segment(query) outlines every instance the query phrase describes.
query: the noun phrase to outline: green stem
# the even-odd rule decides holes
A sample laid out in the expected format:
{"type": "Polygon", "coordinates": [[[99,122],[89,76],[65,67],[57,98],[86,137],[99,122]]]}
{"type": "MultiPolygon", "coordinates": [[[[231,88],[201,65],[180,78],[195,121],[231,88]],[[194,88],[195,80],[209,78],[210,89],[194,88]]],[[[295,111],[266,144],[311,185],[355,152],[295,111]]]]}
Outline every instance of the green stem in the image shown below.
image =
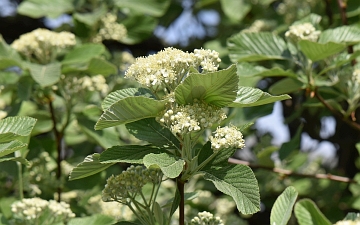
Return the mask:
{"type": "MultiPolygon", "coordinates": [[[[21,201],[24,197],[23,190],[23,179],[22,168],[22,164],[20,162],[16,162],[18,169],[18,174],[19,190],[19,197],[21,201]]],[[[20,151],[16,151],[15,153],[15,157],[20,157],[21,155],[20,151]]]]}
{"type": "Polygon", "coordinates": [[[140,220],[142,224],[147,224],[147,220],[146,222],[136,211],[131,205],[131,203],[127,204],[127,205],[138,219],[140,220]]]}

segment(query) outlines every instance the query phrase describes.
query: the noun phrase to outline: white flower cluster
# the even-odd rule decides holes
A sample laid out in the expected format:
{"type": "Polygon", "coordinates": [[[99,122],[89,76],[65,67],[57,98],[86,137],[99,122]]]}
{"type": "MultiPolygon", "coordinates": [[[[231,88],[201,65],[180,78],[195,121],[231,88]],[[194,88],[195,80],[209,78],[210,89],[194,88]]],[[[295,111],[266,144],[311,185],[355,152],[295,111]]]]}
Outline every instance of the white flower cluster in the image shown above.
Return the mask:
{"type": "Polygon", "coordinates": [[[174,90],[175,88],[183,79],[188,73],[190,68],[193,67],[197,68],[201,67],[203,71],[211,72],[217,70],[221,60],[218,53],[214,51],[201,49],[195,49],[193,53],[189,53],[173,48],[169,47],[153,55],[146,57],[141,57],[137,58],[134,64],[129,67],[125,74],[126,78],[134,79],[144,86],[156,88],[161,87],[165,87],[174,90]]]}
{"type": "Polygon", "coordinates": [[[224,225],[223,221],[219,218],[221,217],[216,217],[212,214],[208,212],[204,211],[205,212],[199,212],[197,216],[192,219],[190,224],[193,225],[224,225]]]}
{"type": "Polygon", "coordinates": [[[109,89],[108,85],[106,84],[106,80],[103,75],[98,75],[94,76],[90,76],[92,77],[86,76],[80,78],[78,82],[82,85],[82,88],[87,90],[90,91],[97,91],[101,92],[102,95],[106,95],[108,93],[109,89]]]}
{"type": "Polygon", "coordinates": [[[345,220],[343,221],[339,221],[334,225],[360,225],[360,220],[354,221],[349,220],[345,220]]]}
{"type": "Polygon", "coordinates": [[[219,126],[217,129],[214,133],[214,135],[210,137],[211,144],[211,148],[212,148],[214,152],[216,152],[222,149],[229,148],[237,148],[241,149],[245,147],[245,141],[244,141],[242,133],[234,126],[227,126],[220,128],[219,126]]]}
{"type": "Polygon", "coordinates": [[[226,116],[222,109],[215,106],[209,105],[205,103],[197,101],[193,101],[195,103],[186,105],[181,105],[173,109],[167,110],[162,117],[157,120],[161,123],[170,128],[170,129],[175,135],[178,134],[182,135],[191,132],[195,131],[199,131],[206,128],[211,128],[213,124],[217,124],[226,118],[226,116]]]}
{"type": "Polygon", "coordinates": [[[241,31],[242,32],[250,33],[254,33],[258,32],[271,30],[272,27],[275,27],[275,23],[271,21],[265,20],[255,20],[251,25],[250,27],[241,31]]]}
{"type": "Polygon", "coordinates": [[[64,31],[59,33],[48,30],[43,28],[39,28],[31,32],[21,35],[19,39],[15,40],[11,45],[15,50],[21,53],[25,56],[30,60],[34,62],[44,63],[48,63],[55,59],[57,55],[63,51],[66,48],[72,47],[76,45],[75,35],[69,32],[64,31]]]}
{"type": "MultiPolygon", "coordinates": [[[[6,102],[2,99],[0,99],[0,119],[2,119],[6,117],[7,116],[7,112],[2,110],[5,109],[6,105],[6,102]]],[[[1,84],[0,86],[0,94],[1,92],[1,84]]]]}
{"type": "Polygon", "coordinates": [[[104,202],[115,201],[122,203],[127,204],[128,198],[130,196],[134,197],[137,194],[141,192],[143,186],[147,183],[160,184],[162,177],[162,173],[160,169],[150,168],[145,168],[142,166],[135,166],[131,165],[127,170],[116,176],[112,176],[108,178],[107,183],[104,188],[102,192],[102,199],[104,202]]]}
{"type": "Polygon", "coordinates": [[[353,74],[353,80],[359,84],[360,84],[360,69],[356,69],[354,70],[352,76],[353,74]]]}
{"type": "Polygon", "coordinates": [[[97,35],[93,38],[93,41],[98,43],[104,40],[114,40],[119,41],[124,38],[127,34],[127,30],[125,26],[123,24],[119,24],[117,21],[117,16],[111,13],[107,13],[101,20],[102,26],[99,31],[97,35]]]}
{"type": "Polygon", "coordinates": [[[299,24],[290,26],[288,31],[284,34],[287,38],[295,43],[296,43],[301,40],[307,40],[315,42],[317,41],[321,32],[321,31],[316,30],[314,26],[310,23],[306,23],[302,24],[299,24]]]}
{"type": "Polygon", "coordinates": [[[57,202],[53,200],[48,201],[38,198],[31,198],[27,199],[24,199],[20,201],[16,202],[11,205],[11,209],[17,222],[20,221],[26,222],[32,224],[37,224],[37,220],[45,213],[48,212],[52,215],[48,218],[51,218],[51,222],[55,223],[58,222],[67,222],[71,218],[75,217],[75,214],[71,210],[69,204],[62,202],[57,202]]]}

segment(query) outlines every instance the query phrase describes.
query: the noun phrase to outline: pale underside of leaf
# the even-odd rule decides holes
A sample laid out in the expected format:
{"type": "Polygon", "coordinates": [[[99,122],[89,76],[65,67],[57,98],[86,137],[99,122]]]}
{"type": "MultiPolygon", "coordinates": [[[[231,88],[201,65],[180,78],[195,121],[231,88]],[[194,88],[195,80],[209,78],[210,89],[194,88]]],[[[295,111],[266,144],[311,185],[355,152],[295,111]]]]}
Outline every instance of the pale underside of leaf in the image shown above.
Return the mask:
{"type": "Polygon", "coordinates": [[[286,225],[291,216],[293,208],[294,205],[298,195],[297,191],[291,186],[287,188],[286,188],[284,192],[277,198],[271,211],[270,220],[270,224],[282,225],[286,225]]]}

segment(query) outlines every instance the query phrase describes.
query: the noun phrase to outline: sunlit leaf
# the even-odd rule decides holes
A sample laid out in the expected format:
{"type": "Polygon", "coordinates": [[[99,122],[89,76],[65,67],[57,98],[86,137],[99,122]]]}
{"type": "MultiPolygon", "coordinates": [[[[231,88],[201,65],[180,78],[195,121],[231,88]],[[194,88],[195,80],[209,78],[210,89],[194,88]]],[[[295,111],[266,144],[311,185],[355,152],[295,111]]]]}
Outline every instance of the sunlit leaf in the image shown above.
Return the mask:
{"type": "Polygon", "coordinates": [[[8,117],[4,119],[0,120],[0,143],[7,142],[8,142],[17,138],[18,137],[23,137],[28,136],[32,133],[31,132],[34,127],[37,120],[30,117],[17,116],[13,117],[8,117]]]}
{"type": "Polygon", "coordinates": [[[238,85],[238,77],[236,74],[236,66],[232,64],[229,68],[215,72],[202,74],[192,74],[187,77],[182,84],[179,85],[175,90],[175,98],[178,104],[183,104],[192,103],[194,99],[203,100],[208,103],[219,107],[223,107],[227,105],[233,101],[236,96],[236,92],[238,85]]]}
{"type": "Polygon", "coordinates": [[[287,225],[292,213],[293,207],[297,198],[298,194],[294,187],[291,186],[286,188],[282,194],[277,198],[271,211],[270,220],[270,224],[283,225],[287,225]]]}
{"type": "MultiPolygon", "coordinates": [[[[249,63],[245,62],[242,62],[237,64],[237,74],[240,76],[245,76],[243,77],[250,76],[270,77],[281,76],[292,77],[296,77],[296,74],[290,70],[286,70],[286,71],[281,68],[277,67],[274,67],[270,69],[268,69],[264,67],[258,66],[254,66],[249,63]]],[[[241,84],[241,77],[240,79],[240,86],[241,84]]]]}
{"type": "Polygon", "coordinates": [[[320,43],[324,43],[333,42],[343,44],[341,43],[351,44],[355,44],[360,42],[360,27],[356,26],[342,26],[332,29],[328,29],[322,32],[320,35],[318,42],[320,43]]]}
{"type": "Polygon", "coordinates": [[[244,165],[232,165],[216,169],[212,168],[201,172],[205,172],[204,178],[214,183],[215,187],[220,191],[226,194],[231,196],[234,200],[236,204],[239,211],[244,214],[254,214],[260,210],[260,197],[258,184],[254,174],[248,166],[244,165]]]}
{"type": "Polygon", "coordinates": [[[120,100],[110,106],[102,115],[96,124],[95,127],[96,130],[119,125],[132,122],[146,118],[155,117],[159,114],[158,113],[164,109],[166,101],[160,101],[145,97],[139,96],[129,97],[120,100]]]}
{"type": "Polygon", "coordinates": [[[50,0],[52,1],[44,0],[27,0],[21,2],[17,9],[18,13],[22,15],[28,16],[33,18],[37,18],[46,17],[55,18],[60,16],[63,14],[70,12],[74,10],[74,6],[72,0],[50,0]]]}
{"type": "MultiPolygon", "coordinates": [[[[96,214],[91,216],[85,217],[72,218],[67,224],[70,225],[100,225],[98,224],[105,225],[111,225],[116,223],[117,221],[114,217],[100,214],[96,214]]],[[[132,224],[131,222],[130,224],[132,224]]]]}
{"type": "Polygon", "coordinates": [[[69,180],[74,180],[79,179],[93,175],[102,171],[106,169],[110,166],[114,164],[115,163],[103,163],[99,162],[100,154],[96,153],[95,154],[89,155],[85,158],[83,162],[79,163],[71,172],[69,178],[69,180]]]}
{"type": "MultiPolygon", "coordinates": [[[[0,162],[11,161],[19,162],[24,165],[26,166],[30,166],[30,162],[24,158],[22,157],[9,157],[7,158],[0,158],[0,162]]],[[[1,225],[1,222],[0,224],[1,225]]]]}
{"type": "Polygon", "coordinates": [[[92,58],[89,63],[87,67],[86,72],[90,74],[91,75],[96,75],[100,74],[104,76],[106,76],[117,73],[117,69],[115,65],[104,59],[98,58],[92,58]]]}
{"type": "Polygon", "coordinates": [[[162,153],[160,154],[149,154],[144,157],[143,161],[145,166],[148,167],[155,166],[160,168],[164,175],[170,178],[174,178],[178,176],[183,170],[184,164],[185,164],[184,160],[175,158],[175,157],[166,153],[162,153]]]}
{"type": "Polygon", "coordinates": [[[295,210],[294,208],[295,215],[299,224],[300,225],[332,225],[332,224],[321,212],[313,201],[309,199],[302,199],[295,204],[295,210]]]}

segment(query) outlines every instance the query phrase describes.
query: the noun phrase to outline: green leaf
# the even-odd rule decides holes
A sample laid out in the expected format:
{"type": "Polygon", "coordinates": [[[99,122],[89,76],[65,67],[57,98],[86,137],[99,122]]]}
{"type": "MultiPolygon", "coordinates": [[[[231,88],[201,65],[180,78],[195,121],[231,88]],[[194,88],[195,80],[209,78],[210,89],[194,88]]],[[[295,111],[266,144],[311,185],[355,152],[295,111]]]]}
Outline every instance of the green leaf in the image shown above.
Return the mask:
{"type": "Polygon", "coordinates": [[[288,155],[289,156],[292,151],[297,150],[300,148],[300,144],[302,131],[303,125],[300,125],[297,130],[296,133],[292,139],[288,142],[283,143],[280,148],[279,151],[279,156],[281,160],[285,159],[288,155]]]}
{"type": "Polygon", "coordinates": [[[95,129],[97,130],[132,122],[146,118],[155,117],[165,108],[166,101],[160,101],[145,97],[139,96],[134,96],[132,97],[128,97],[120,100],[115,103],[108,108],[102,115],[96,124],[95,129]]]}
{"type": "Polygon", "coordinates": [[[304,88],[304,84],[298,80],[297,79],[289,78],[284,78],[272,85],[269,89],[269,91],[271,94],[278,95],[295,92],[296,91],[298,91],[304,88]]]}
{"type": "MultiPolygon", "coordinates": [[[[123,25],[127,28],[127,36],[122,39],[121,42],[127,44],[131,45],[142,42],[142,41],[147,39],[153,34],[153,30],[157,27],[158,21],[153,17],[152,17],[145,15],[134,15],[133,13],[133,15],[122,21],[123,25]]],[[[144,1],[141,2],[144,3],[144,1]]]]}
{"type": "Polygon", "coordinates": [[[73,14],[73,18],[85,24],[90,27],[91,27],[95,26],[106,13],[107,12],[105,7],[103,6],[102,6],[89,13],[75,13],[73,14]]]}
{"type": "Polygon", "coordinates": [[[271,211],[270,220],[270,224],[283,225],[287,225],[288,222],[291,216],[293,207],[297,198],[298,194],[294,187],[291,186],[286,188],[282,194],[277,198],[271,211]]]}
{"type": "Polygon", "coordinates": [[[290,96],[286,95],[273,96],[268,93],[261,90],[257,88],[247,87],[240,86],[238,92],[237,91],[237,96],[235,100],[232,104],[229,105],[229,107],[246,107],[257,106],[272,103],[278,101],[286,100],[291,98],[290,96]]]}
{"type": "MultiPolygon", "coordinates": [[[[268,77],[281,76],[292,77],[296,78],[298,76],[290,70],[286,70],[286,71],[281,68],[277,67],[274,67],[270,69],[268,69],[264,67],[258,66],[254,66],[249,63],[245,62],[242,62],[237,64],[237,74],[240,76],[245,76],[243,77],[252,76],[268,77]]],[[[241,78],[240,80],[240,85],[241,83],[241,78]]]]}
{"type": "Polygon", "coordinates": [[[89,63],[85,72],[89,73],[91,75],[96,75],[100,74],[104,76],[106,76],[117,73],[117,69],[115,65],[114,65],[108,61],[100,58],[92,58],[89,63]]]}
{"type": "Polygon", "coordinates": [[[68,225],[100,225],[98,224],[105,225],[111,225],[116,223],[117,222],[113,217],[105,215],[97,214],[94,215],[86,217],[76,218],[71,219],[67,224],[68,225]]]}
{"type": "Polygon", "coordinates": [[[69,177],[69,181],[79,179],[93,175],[102,171],[106,169],[110,166],[114,164],[112,163],[103,163],[99,162],[100,154],[96,153],[95,154],[89,155],[85,158],[83,162],[79,163],[71,172],[69,177]]]}
{"type": "Polygon", "coordinates": [[[106,96],[106,97],[102,103],[102,108],[104,111],[106,110],[112,105],[118,101],[127,97],[134,96],[142,96],[155,99],[155,97],[154,97],[149,89],[141,88],[125,88],[127,89],[122,89],[112,92],[106,96]]]}
{"type": "Polygon", "coordinates": [[[20,61],[10,58],[6,57],[0,57],[0,70],[6,69],[10,67],[15,66],[21,67],[22,65],[20,61]]]}
{"type": "Polygon", "coordinates": [[[238,85],[238,78],[236,74],[236,66],[232,64],[229,68],[215,72],[203,74],[190,74],[175,90],[175,98],[178,104],[183,104],[192,103],[194,99],[203,100],[209,104],[216,105],[214,106],[222,107],[226,106],[234,100],[236,96],[236,92],[238,85]]]}
{"type": "Polygon", "coordinates": [[[115,163],[120,162],[138,164],[143,164],[143,158],[147,155],[151,153],[155,153],[158,154],[164,152],[164,151],[159,148],[153,146],[147,145],[124,145],[122,146],[114,146],[105,150],[106,151],[102,152],[99,159],[101,163],[115,163]]]}
{"type": "Polygon", "coordinates": [[[61,62],[64,64],[68,64],[85,63],[89,62],[92,58],[97,57],[101,55],[106,51],[105,47],[101,44],[84,44],[75,48],[71,51],[66,54],[64,60],[61,62]]]}
{"type": "Polygon", "coordinates": [[[171,2],[170,0],[149,0],[145,1],[141,0],[115,0],[115,5],[120,8],[127,8],[135,11],[141,14],[143,14],[158,17],[162,16],[165,13],[171,2]]]}
{"type": "Polygon", "coordinates": [[[288,52],[286,43],[282,38],[275,34],[268,32],[262,32],[260,33],[239,33],[229,38],[227,44],[229,52],[229,56],[232,62],[251,61],[256,61],[276,59],[288,59],[289,52],[288,52]]]}
{"type": "Polygon", "coordinates": [[[2,157],[4,156],[12,153],[15,152],[15,151],[27,146],[27,144],[16,140],[13,140],[13,141],[6,143],[0,144],[0,157],[2,157]]]}
{"type": "Polygon", "coordinates": [[[360,28],[356,26],[342,26],[334,29],[330,29],[323,31],[320,35],[318,42],[320,43],[324,43],[333,42],[342,44],[345,43],[349,45],[355,44],[360,42],[360,28]]]}
{"type": "Polygon", "coordinates": [[[221,6],[223,11],[227,17],[234,21],[240,22],[250,11],[251,9],[251,4],[250,4],[243,0],[239,0],[235,1],[231,0],[220,0],[221,6]]]}
{"type": "Polygon", "coordinates": [[[0,143],[7,142],[17,139],[19,137],[25,137],[30,135],[33,128],[34,128],[36,121],[36,119],[30,117],[16,116],[14,117],[8,117],[4,119],[0,120],[0,143]]]}
{"type": "Polygon", "coordinates": [[[166,220],[165,216],[158,202],[154,202],[153,207],[153,211],[155,219],[158,225],[164,225],[166,220]]]}
{"type": "Polygon", "coordinates": [[[352,212],[351,212],[347,213],[347,214],[343,220],[348,220],[355,221],[360,220],[360,214],[358,213],[352,212]]]}
{"type": "Polygon", "coordinates": [[[178,139],[173,135],[169,129],[162,126],[153,118],[148,118],[126,124],[126,127],[130,133],[140,140],[146,141],[153,144],[154,145],[160,147],[167,147],[179,149],[180,147],[180,143],[178,139]]]}
{"type": "Polygon", "coordinates": [[[71,0],[50,0],[52,1],[44,0],[28,0],[21,2],[17,9],[18,13],[22,15],[28,16],[34,18],[48,17],[52,18],[56,18],[66,13],[71,12],[74,10],[74,6],[71,0]]]}
{"type": "Polygon", "coordinates": [[[22,157],[9,157],[7,158],[0,158],[0,162],[10,161],[14,161],[19,162],[26,166],[30,166],[30,162],[24,158],[22,157]]]}
{"type": "MultiPolygon", "coordinates": [[[[211,168],[220,167],[224,167],[229,165],[228,160],[235,152],[237,150],[233,148],[228,148],[226,149],[222,149],[221,151],[217,152],[215,157],[207,163],[207,165],[201,170],[210,170],[211,168]]],[[[200,150],[198,154],[198,163],[199,165],[206,160],[213,154],[213,150],[211,148],[211,143],[209,140],[200,150]]]]}
{"type": "Polygon", "coordinates": [[[304,199],[299,201],[295,204],[295,210],[294,208],[295,215],[298,221],[299,225],[332,225],[332,224],[321,212],[312,200],[308,199],[304,199]]]}
{"type": "Polygon", "coordinates": [[[43,65],[28,63],[27,66],[29,68],[30,72],[31,75],[34,80],[43,87],[51,86],[52,85],[56,83],[60,80],[61,72],[61,64],[57,62],[56,62],[45,65],[43,65]]]}
{"type": "Polygon", "coordinates": [[[313,13],[312,13],[307,16],[301,19],[294,22],[293,25],[299,24],[310,23],[316,27],[320,22],[322,18],[321,16],[313,13]]]}
{"type": "Polygon", "coordinates": [[[176,178],[183,170],[184,164],[185,164],[184,160],[175,158],[173,155],[169,155],[168,153],[164,153],[156,154],[151,153],[151,154],[146,155],[143,160],[144,164],[147,168],[152,166],[156,166],[160,168],[164,175],[170,178],[176,178]]]}
{"type": "Polygon", "coordinates": [[[23,62],[22,61],[21,57],[17,51],[9,45],[7,43],[3,38],[1,34],[0,35],[0,56],[3,56],[0,58],[12,59],[10,60],[15,60],[19,63],[23,62]]]}
{"type": "Polygon", "coordinates": [[[205,172],[204,178],[214,183],[215,187],[220,191],[226,194],[231,196],[234,200],[236,204],[239,211],[244,214],[254,214],[260,210],[260,197],[258,184],[255,176],[252,171],[248,166],[244,165],[232,165],[218,169],[212,168],[202,172],[205,172]]]}
{"type": "Polygon", "coordinates": [[[336,54],[342,51],[346,48],[346,44],[332,42],[322,43],[313,42],[308,40],[302,40],[298,41],[299,49],[304,53],[306,57],[313,61],[318,61],[327,58],[336,54]]]}

